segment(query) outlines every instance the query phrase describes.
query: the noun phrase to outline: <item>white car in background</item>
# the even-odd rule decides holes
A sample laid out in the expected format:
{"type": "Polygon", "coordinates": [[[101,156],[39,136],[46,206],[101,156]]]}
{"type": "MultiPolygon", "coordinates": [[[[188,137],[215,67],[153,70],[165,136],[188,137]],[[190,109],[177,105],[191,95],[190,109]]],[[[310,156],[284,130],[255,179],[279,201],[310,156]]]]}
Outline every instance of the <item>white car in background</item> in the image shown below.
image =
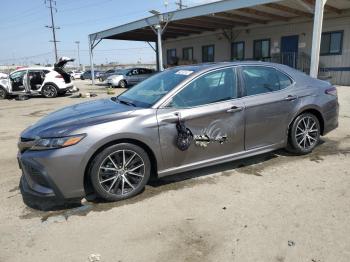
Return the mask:
{"type": "Polygon", "coordinates": [[[82,71],[72,70],[73,71],[69,71],[68,74],[70,75],[72,80],[79,79],[80,79],[80,78],[83,73],[82,71]]]}
{"type": "Polygon", "coordinates": [[[52,98],[64,94],[68,91],[73,92],[77,90],[71,81],[70,75],[63,70],[64,66],[69,62],[75,60],[67,57],[62,57],[54,66],[53,68],[47,67],[36,67],[22,68],[11,72],[7,78],[0,80],[0,99],[4,99],[11,95],[35,95],[40,94],[47,98],[52,98]]]}

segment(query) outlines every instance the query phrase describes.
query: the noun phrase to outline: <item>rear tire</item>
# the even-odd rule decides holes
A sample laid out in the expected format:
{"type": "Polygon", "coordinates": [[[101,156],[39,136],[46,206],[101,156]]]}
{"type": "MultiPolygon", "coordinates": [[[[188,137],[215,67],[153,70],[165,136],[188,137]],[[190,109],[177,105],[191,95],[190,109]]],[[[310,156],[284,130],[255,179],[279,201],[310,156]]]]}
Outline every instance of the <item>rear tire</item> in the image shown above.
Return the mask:
{"type": "Polygon", "coordinates": [[[289,139],[288,143],[287,150],[295,154],[302,155],[310,153],[317,145],[319,143],[321,130],[319,121],[317,117],[313,114],[309,113],[302,113],[294,119],[289,131],[289,139]]]}
{"type": "Polygon", "coordinates": [[[7,92],[4,88],[0,87],[0,100],[5,99],[6,99],[8,94],[7,93],[7,92]]]}
{"type": "Polygon", "coordinates": [[[150,178],[151,164],[148,155],[141,147],[128,143],[121,143],[107,147],[96,156],[93,161],[89,173],[91,183],[97,196],[107,201],[116,201],[126,199],[136,195],[142,191],[150,178]]]}
{"type": "Polygon", "coordinates": [[[127,86],[127,82],[124,80],[122,80],[120,81],[118,86],[121,88],[126,88],[127,86]]]}
{"type": "Polygon", "coordinates": [[[44,86],[41,91],[42,95],[46,98],[53,98],[57,97],[58,93],[58,92],[57,88],[53,85],[52,84],[48,84],[44,86]]]}

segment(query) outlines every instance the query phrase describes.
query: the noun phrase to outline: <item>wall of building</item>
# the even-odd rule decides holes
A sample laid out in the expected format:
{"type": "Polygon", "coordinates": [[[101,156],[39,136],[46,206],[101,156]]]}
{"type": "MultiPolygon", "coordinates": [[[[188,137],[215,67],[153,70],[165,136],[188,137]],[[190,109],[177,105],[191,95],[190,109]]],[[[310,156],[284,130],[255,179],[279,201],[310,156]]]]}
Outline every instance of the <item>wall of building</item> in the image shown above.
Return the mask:
{"type": "MultiPolygon", "coordinates": [[[[292,22],[275,25],[266,25],[253,28],[237,30],[232,31],[233,41],[245,41],[245,59],[253,59],[253,46],[254,40],[270,38],[271,46],[271,56],[280,52],[281,36],[299,35],[299,43],[298,50],[299,54],[303,53],[309,56],[311,52],[313,21],[304,22],[292,22]]],[[[350,85],[350,15],[345,15],[340,17],[326,18],[323,24],[323,32],[343,30],[343,43],[341,55],[329,55],[320,57],[320,67],[327,69],[327,73],[332,77],[332,82],[337,84],[350,85]]],[[[231,56],[231,41],[226,38],[222,30],[218,31],[174,39],[165,41],[163,47],[164,62],[166,63],[166,50],[175,48],[179,59],[182,59],[182,48],[187,47],[193,47],[194,59],[197,62],[202,62],[202,46],[215,44],[215,61],[229,61],[231,56]]]]}

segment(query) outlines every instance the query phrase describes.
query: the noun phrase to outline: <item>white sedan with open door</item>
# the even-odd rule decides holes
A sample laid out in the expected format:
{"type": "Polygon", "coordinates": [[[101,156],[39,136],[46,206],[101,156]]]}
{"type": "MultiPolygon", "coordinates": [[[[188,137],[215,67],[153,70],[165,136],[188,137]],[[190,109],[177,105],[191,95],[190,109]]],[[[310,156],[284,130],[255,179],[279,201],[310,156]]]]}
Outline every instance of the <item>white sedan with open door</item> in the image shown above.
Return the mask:
{"type": "Polygon", "coordinates": [[[48,98],[52,98],[64,94],[68,91],[72,92],[76,91],[76,89],[71,81],[70,75],[64,71],[64,66],[69,62],[74,61],[74,59],[63,57],[52,67],[54,68],[44,67],[36,67],[22,68],[10,73],[7,79],[0,80],[0,99],[4,99],[10,95],[35,95],[40,94],[48,98]]]}

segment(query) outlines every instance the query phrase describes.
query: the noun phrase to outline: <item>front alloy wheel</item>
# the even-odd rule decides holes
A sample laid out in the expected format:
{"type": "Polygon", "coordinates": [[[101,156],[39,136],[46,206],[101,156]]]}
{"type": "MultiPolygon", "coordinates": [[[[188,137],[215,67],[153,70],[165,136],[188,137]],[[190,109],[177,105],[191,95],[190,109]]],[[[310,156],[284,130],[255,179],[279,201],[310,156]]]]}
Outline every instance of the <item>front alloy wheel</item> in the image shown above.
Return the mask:
{"type": "Polygon", "coordinates": [[[318,118],[314,115],[310,113],[305,113],[298,116],[294,121],[292,125],[290,136],[290,144],[291,148],[294,153],[302,154],[306,154],[311,152],[315,148],[319,141],[320,137],[320,126],[318,118]]]}
{"type": "Polygon", "coordinates": [[[141,148],[132,144],[124,143],[111,146],[102,151],[94,160],[90,175],[91,181],[97,195],[106,200],[110,201],[114,201],[128,198],[137,194],[145,187],[150,175],[150,162],[147,153],[141,148]]]}
{"type": "Polygon", "coordinates": [[[45,85],[42,89],[42,95],[46,98],[53,98],[57,96],[58,92],[55,86],[51,85],[45,85]]]}

